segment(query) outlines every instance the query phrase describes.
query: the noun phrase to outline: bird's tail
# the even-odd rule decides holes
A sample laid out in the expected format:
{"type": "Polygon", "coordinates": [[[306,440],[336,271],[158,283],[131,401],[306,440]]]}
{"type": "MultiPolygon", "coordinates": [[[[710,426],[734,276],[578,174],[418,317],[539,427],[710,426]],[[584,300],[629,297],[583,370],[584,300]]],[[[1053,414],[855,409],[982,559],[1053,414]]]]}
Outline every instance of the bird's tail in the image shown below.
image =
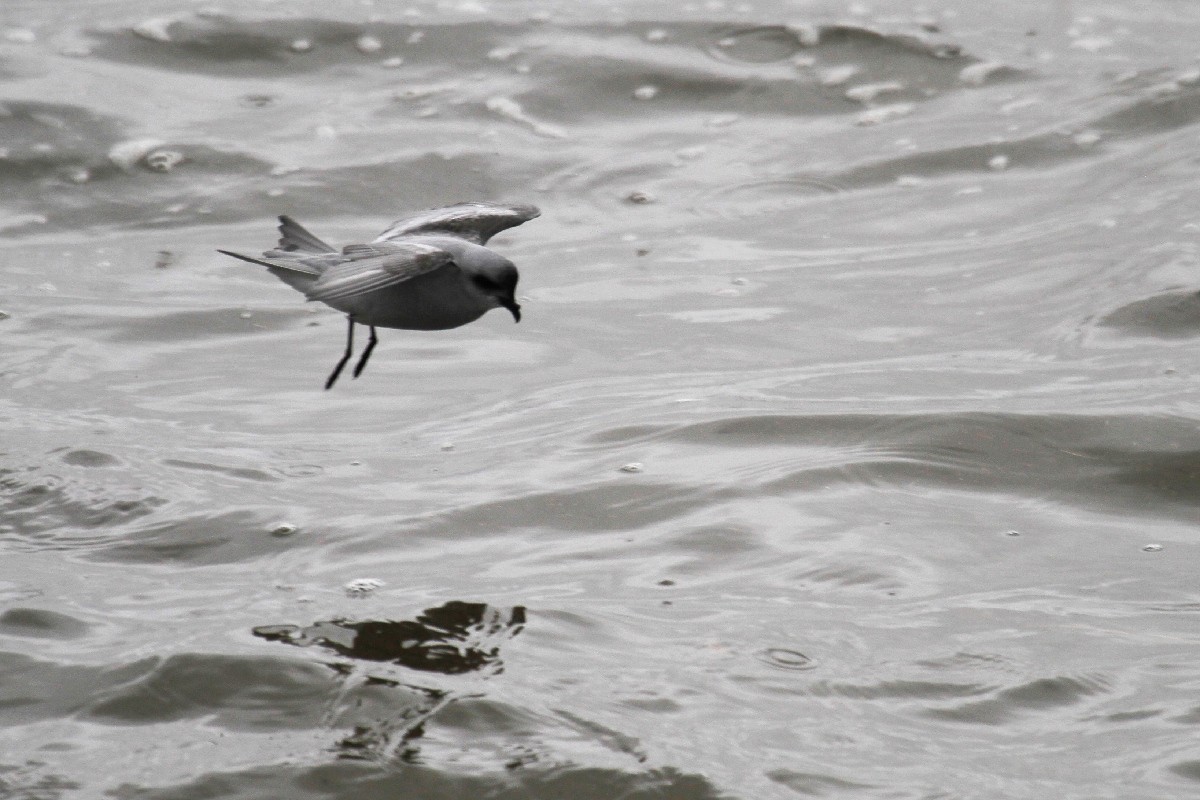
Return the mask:
{"type": "Polygon", "coordinates": [[[284,215],[279,217],[279,224],[278,229],[281,235],[277,249],[287,252],[293,252],[298,251],[314,253],[326,253],[337,252],[335,248],[331,246],[313,234],[289,216],[284,215]]]}

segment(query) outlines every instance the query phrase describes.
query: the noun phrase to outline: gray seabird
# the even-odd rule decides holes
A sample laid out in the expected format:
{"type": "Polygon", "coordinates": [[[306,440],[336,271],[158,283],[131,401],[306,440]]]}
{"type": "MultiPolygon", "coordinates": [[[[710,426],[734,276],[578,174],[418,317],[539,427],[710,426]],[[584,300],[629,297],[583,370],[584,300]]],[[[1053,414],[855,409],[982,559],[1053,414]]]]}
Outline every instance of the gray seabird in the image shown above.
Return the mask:
{"type": "Polygon", "coordinates": [[[371,243],[348,245],[339,252],[286,215],[280,217],[278,246],[257,258],[221,249],[217,252],[262,266],[313,301],[320,301],[346,314],[349,322],[345,352],[326,381],[326,390],[333,386],[352,354],[355,323],[369,326],[371,336],[353,372],[356,379],[362,372],[377,341],[376,327],[418,330],[442,330],[462,326],[479,318],[490,309],[504,307],[520,322],[520,307],[514,295],[519,276],[515,264],[484,246],[493,235],[538,217],[541,212],[533,205],[503,205],[484,202],[469,202],[419,213],[396,221],[371,243]]]}

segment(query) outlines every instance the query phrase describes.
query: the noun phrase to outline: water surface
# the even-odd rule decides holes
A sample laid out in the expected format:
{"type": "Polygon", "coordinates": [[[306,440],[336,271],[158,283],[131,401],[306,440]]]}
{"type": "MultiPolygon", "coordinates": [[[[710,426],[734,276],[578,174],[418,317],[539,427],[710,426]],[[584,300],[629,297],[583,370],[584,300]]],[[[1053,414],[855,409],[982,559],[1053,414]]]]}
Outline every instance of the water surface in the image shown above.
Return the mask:
{"type": "Polygon", "coordinates": [[[1200,509],[1196,143],[1200,127],[1199,11],[1172,1],[870,7],[832,3],[249,3],[222,9],[179,2],[16,2],[0,14],[0,254],[0,796],[19,798],[917,798],[1186,796],[1200,781],[1195,520],[1200,509]],[[215,248],[254,252],[274,244],[274,216],[287,212],[337,244],[366,240],[404,213],[467,199],[536,202],[544,216],[493,240],[521,268],[522,324],[498,313],[449,333],[385,331],[364,377],[320,390],[343,345],[344,320],[215,248]]]}

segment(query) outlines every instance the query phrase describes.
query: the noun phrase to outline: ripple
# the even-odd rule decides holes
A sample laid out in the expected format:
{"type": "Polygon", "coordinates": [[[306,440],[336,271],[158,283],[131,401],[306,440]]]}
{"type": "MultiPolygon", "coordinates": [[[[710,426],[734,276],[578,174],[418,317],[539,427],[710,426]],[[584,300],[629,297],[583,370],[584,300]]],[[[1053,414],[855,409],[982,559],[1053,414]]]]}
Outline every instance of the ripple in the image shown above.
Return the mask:
{"type": "Polygon", "coordinates": [[[756,659],[769,666],[788,671],[802,671],[815,669],[817,665],[812,659],[798,651],[776,647],[763,650],[756,654],[756,659]]]}
{"type": "Polygon", "coordinates": [[[755,415],[724,418],[680,426],[619,426],[593,435],[592,441],[610,446],[622,442],[673,442],[688,448],[791,448],[792,458],[779,458],[764,472],[760,459],[753,474],[761,492],[787,493],[829,486],[832,482],[879,486],[928,485],[987,492],[1010,492],[1123,509],[1140,514],[1190,514],[1200,501],[1200,433],[1187,419],[1155,416],[1097,416],[950,413],[926,415],[755,415]]]}
{"type": "Polygon", "coordinates": [[[142,677],[106,692],[88,704],[87,715],[95,721],[111,724],[155,724],[192,719],[205,719],[206,723],[233,730],[280,730],[317,727],[325,712],[325,702],[336,688],[336,674],[322,665],[282,658],[237,656],[199,653],[182,653],[162,659],[142,677]]]}
{"type": "Polygon", "coordinates": [[[31,468],[0,468],[0,538],[14,538],[36,549],[58,549],[85,545],[106,540],[115,535],[115,529],[151,514],[168,503],[166,499],[140,489],[105,486],[55,475],[31,468]]]}
{"type": "Polygon", "coordinates": [[[1169,339],[1179,339],[1200,336],[1200,292],[1192,290],[1165,293],[1132,302],[1104,314],[1097,323],[1101,326],[1116,328],[1130,335],[1169,339]]]}
{"type": "Polygon", "coordinates": [[[0,616],[0,635],[20,636],[36,638],[73,639],[86,636],[91,627],[85,622],[71,616],[45,609],[14,607],[6,610],[0,616]]]}
{"type": "Polygon", "coordinates": [[[1026,683],[997,691],[993,698],[964,704],[958,706],[925,710],[926,715],[940,720],[976,724],[995,725],[1014,722],[1026,715],[1080,704],[1095,696],[1108,693],[1110,689],[1108,679],[1095,676],[1059,676],[1032,680],[1026,683]]]}

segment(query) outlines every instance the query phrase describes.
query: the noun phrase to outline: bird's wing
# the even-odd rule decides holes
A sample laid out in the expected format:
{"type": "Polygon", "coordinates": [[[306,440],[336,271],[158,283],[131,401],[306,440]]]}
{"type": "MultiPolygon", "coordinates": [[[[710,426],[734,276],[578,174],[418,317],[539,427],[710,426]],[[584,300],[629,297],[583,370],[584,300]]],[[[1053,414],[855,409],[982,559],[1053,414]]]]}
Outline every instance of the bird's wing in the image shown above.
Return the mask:
{"type": "Polygon", "coordinates": [[[336,253],[336,249],[317,237],[289,216],[279,216],[279,224],[278,229],[281,237],[277,246],[277,250],[288,252],[301,251],[315,253],[336,253]]]}
{"type": "Polygon", "coordinates": [[[540,211],[532,205],[506,205],[484,202],[468,202],[422,212],[397,220],[376,238],[375,242],[391,241],[402,237],[421,234],[440,234],[456,236],[481,245],[485,244],[493,236],[501,231],[516,226],[540,216],[540,211]]]}
{"type": "Polygon", "coordinates": [[[401,241],[346,246],[341,255],[339,263],[333,264],[322,273],[319,279],[306,290],[308,299],[327,302],[363,294],[399,284],[453,263],[453,256],[444,250],[424,243],[401,241]]]}

